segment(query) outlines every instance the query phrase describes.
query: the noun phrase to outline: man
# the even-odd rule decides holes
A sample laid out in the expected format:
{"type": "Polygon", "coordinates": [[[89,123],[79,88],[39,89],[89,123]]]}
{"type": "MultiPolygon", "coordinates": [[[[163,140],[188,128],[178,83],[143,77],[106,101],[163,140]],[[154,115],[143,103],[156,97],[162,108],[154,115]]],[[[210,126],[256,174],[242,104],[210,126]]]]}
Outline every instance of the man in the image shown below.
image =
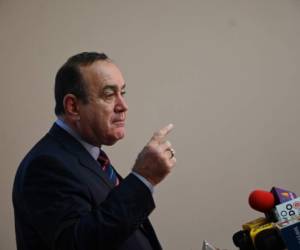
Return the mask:
{"type": "Polygon", "coordinates": [[[106,155],[101,149],[101,145],[112,145],[125,136],[125,120],[128,107],[124,99],[125,89],[125,82],[119,69],[106,55],[92,52],[85,52],[72,57],[61,67],[56,76],[55,84],[56,114],[58,119],[50,130],[33,148],[22,161],[16,174],[13,191],[13,197],[17,246],[18,250],[82,250],[123,249],[140,250],[161,249],[160,244],[150,223],[148,217],[155,207],[152,195],[152,188],[162,181],[170,171],[176,162],[171,144],[166,140],[166,136],[172,128],[171,124],[156,132],[138,156],[131,173],[123,180],[115,171],[106,155]]]}

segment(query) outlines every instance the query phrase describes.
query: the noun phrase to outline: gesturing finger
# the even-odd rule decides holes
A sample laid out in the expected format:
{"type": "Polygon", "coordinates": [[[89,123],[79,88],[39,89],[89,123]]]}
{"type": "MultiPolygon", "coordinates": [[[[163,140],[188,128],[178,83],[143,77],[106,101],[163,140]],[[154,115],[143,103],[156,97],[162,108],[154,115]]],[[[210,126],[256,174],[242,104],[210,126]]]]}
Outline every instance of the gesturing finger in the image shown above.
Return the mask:
{"type": "Polygon", "coordinates": [[[158,131],[154,133],[150,141],[155,141],[159,143],[164,140],[164,139],[173,128],[174,127],[173,124],[168,124],[168,125],[164,127],[158,131]]]}

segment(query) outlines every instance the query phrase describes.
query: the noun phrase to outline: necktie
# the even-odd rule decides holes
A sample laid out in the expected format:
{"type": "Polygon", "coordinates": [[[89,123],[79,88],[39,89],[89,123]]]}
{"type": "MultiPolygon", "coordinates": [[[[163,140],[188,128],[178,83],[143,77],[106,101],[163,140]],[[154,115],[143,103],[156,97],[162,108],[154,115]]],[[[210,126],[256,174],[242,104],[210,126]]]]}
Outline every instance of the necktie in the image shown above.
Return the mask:
{"type": "Polygon", "coordinates": [[[108,177],[111,182],[116,186],[119,185],[119,180],[117,176],[116,172],[113,168],[108,157],[104,151],[100,150],[100,154],[98,158],[98,162],[99,162],[103,171],[108,177]]]}

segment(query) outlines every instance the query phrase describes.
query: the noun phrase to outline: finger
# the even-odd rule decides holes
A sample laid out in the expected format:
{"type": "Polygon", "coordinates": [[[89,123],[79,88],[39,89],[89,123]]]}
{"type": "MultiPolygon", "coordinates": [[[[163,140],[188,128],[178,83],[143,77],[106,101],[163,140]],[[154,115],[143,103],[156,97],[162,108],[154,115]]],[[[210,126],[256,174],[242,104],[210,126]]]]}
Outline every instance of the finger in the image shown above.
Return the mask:
{"type": "Polygon", "coordinates": [[[171,168],[174,167],[175,164],[177,160],[175,156],[170,159],[169,160],[170,166],[171,168]]]}
{"type": "Polygon", "coordinates": [[[160,142],[162,140],[166,137],[169,132],[173,129],[174,125],[172,124],[168,124],[168,125],[159,130],[160,131],[155,132],[151,139],[152,140],[160,142]]]}
{"type": "Polygon", "coordinates": [[[173,148],[170,148],[171,154],[172,152],[173,158],[175,156],[176,152],[173,148]]]}
{"type": "Polygon", "coordinates": [[[173,167],[174,165],[177,161],[176,157],[174,157],[170,160],[173,162],[173,167]]]}
{"type": "Polygon", "coordinates": [[[171,159],[175,157],[175,150],[173,148],[169,148],[171,149],[168,149],[170,155],[169,159],[171,159]]]}
{"type": "Polygon", "coordinates": [[[165,157],[169,160],[175,157],[175,150],[172,148],[168,148],[168,149],[164,151],[165,157]]]}
{"type": "Polygon", "coordinates": [[[171,148],[172,145],[171,145],[170,141],[167,141],[165,142],[161,144],[160,143],[160,148],[162,152],[163,152],[171,148]]]}

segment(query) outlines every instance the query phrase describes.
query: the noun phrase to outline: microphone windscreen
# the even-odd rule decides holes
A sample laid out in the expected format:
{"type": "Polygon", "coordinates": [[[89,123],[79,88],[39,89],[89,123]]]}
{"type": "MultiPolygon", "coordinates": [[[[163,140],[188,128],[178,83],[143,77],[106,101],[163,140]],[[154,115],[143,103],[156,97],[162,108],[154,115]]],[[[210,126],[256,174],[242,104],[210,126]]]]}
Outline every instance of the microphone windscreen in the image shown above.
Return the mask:
{"type": "Polygon", "coordinates": [[[250,207],[257,211],[265,213],[267,213],[271,211],[271,209],[273,209],[275,205],[275,199],[272,193],[262,190],[256,190],[252,192],[251,192],[248,200],[250,207]]]}
{"type": "Polygon", "coordinates": [[[236,247],[237,247],[242,250],[255,250],[253,245],[252,240],[249,234],[249,231],[243,230],[236,232],[232,237],[234,243],[236,247]]]}

